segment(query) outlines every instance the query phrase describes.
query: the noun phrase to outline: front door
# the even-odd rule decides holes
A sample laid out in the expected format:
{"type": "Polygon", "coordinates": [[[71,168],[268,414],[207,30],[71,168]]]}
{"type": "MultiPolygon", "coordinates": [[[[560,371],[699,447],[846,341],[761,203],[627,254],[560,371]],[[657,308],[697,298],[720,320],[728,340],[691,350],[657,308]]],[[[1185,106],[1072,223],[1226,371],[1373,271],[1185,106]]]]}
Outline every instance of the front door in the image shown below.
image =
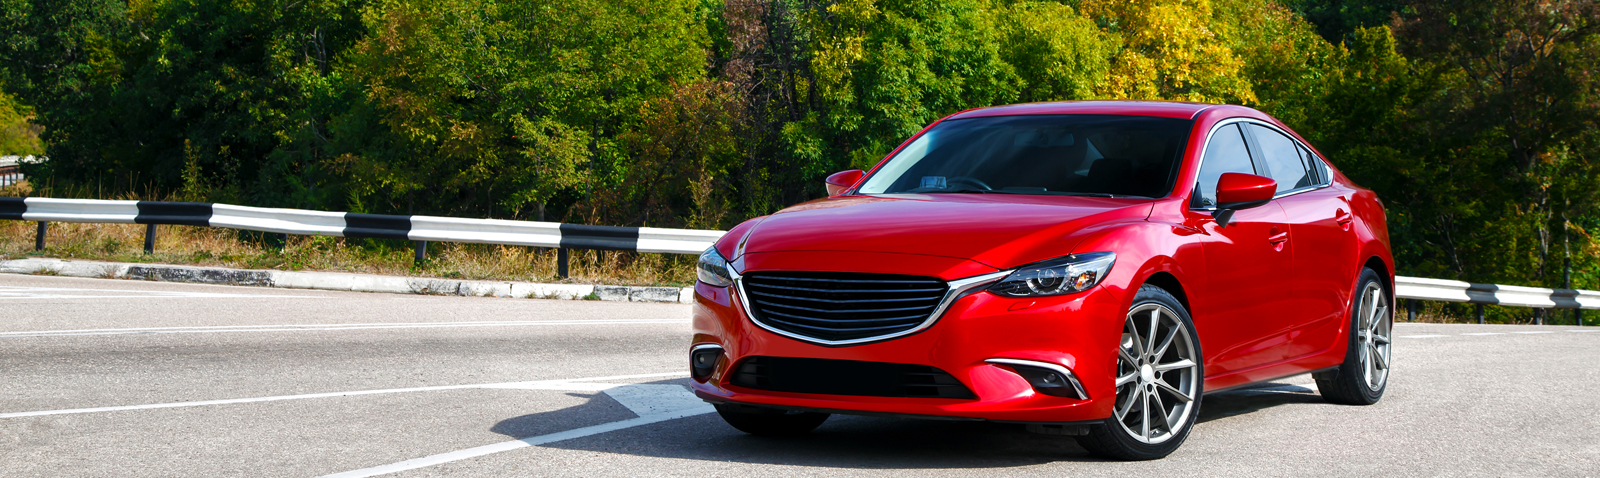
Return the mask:
{"type": "Polygon", "coordinates": [[[1207,275],[1192,300],[1197,330],[1206,354],[1205,373],[1208,377],[1240,371],[1282,360],[1283,330],[1293,325],[1293,316],[1285,310],[1291,306],[1293,263],[1291,250],[1288,246],[1289,230],[1284,210],[1274,201],[1258,207],[1236,211],[1227,226],[1219,225],[1212,217],[1210,209],[1215,207],[1215,185],[1224,172],[1259,174],[1238,122],[1221,127],[1210,138],[1202,164],[1195,196],[1191,200],[1190,221],[1203,231],[1202,247],[1207,275]]]}

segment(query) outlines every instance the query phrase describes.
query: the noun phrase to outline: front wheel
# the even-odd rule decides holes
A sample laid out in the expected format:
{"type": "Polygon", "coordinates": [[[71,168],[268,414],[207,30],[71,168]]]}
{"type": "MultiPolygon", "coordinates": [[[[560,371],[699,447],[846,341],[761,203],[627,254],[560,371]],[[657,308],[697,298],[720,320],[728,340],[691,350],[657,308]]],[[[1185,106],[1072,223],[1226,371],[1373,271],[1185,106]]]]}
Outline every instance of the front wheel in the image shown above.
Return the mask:
{"type": "Polygon", "coordinates": [[[1103,422],[1091,426],[1089,434],[1078,438],[1080,445],[1097,456],[1121,460],[1150,460],[1164,457],[1176,450],[1186,438],[1199,412],[1203,389],[1202,354],[1190,317],[1182,304],[1166,291],[1158,287],[1147,285],[1140,288],[1126,317],[1118,355],[1116,383],[1117,394],[1112,415],[1103,422]]]}
{"type": "Polygon", "coordinates": [[[1390,303],[1385,293],[1385,289],[1376,272],[1365,268],[1359,278],[1358,297],[1352,304],[1351,319],[1351,331],[1345,360],[1337,369],[1313,374],[1320,393],[1328,402],[1355,405],[1370,405],[1380,400],[1385,390],[1391,362],[1392,318],[1390,303]]]}

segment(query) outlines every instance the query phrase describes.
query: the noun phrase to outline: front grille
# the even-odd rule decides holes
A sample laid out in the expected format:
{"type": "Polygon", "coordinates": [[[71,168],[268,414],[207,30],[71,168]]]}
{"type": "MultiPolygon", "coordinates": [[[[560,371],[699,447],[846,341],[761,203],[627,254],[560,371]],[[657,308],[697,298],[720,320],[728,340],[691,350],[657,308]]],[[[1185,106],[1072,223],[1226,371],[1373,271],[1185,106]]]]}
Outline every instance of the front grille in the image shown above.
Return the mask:
{"type": "Polygon", "coordinates": [[[877,274],[799,272],[754,272],[744,276],[743,282],[754,320],[770,328],[825,341],[846,341],[890,335],[912,329],[925,322],[937,307],[947,290],[947,285],[939,279],[925,277],[877,274]]]}
{"type": "Polygon", "coordinates": [[[784,392],[860,396],[941,398],[972,399],[975,395],[951,375],[933,366],[891,363],[805,358],[771,357],[750,357],[739,363],[731,380],[734,385],[752,389],[784,392]]]}

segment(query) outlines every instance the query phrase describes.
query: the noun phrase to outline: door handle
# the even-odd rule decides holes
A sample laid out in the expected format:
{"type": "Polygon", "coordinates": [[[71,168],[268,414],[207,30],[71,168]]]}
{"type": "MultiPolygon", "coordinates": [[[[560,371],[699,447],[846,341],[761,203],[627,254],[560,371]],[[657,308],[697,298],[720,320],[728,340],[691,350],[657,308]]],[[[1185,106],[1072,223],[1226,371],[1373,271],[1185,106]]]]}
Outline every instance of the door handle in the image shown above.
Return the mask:
{"type": "Polygon", "coordinates": [[[1340,225],[1343,230],[1348,231],[1350,230],[1350,226],[1353,220],[1353,215],[1341,208],[1336,210],[1334,220],[1340,225]]]}
{"type": "Polygon", "coordinates": [[[1275,227],[1273,234],[1269,235],[1268,240],[1273,247],[1275,251],[1282,251],[1284,244],[1288,241],[1289,237],[1287,230],[1279,233],[1275,227]]]}

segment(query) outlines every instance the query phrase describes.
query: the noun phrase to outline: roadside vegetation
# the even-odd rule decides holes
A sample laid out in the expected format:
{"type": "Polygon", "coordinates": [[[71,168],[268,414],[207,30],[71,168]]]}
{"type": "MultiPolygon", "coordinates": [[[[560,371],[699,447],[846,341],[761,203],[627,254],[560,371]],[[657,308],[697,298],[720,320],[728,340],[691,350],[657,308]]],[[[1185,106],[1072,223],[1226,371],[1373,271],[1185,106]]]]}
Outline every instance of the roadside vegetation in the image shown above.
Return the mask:
{"type": "MultiPolygon", "coordinates": [[[[1357,183],[1376,189],[1385,202],[1399,274],[1540,287],[1600,289],[1600,172],[1600,7],[1595,0],[269,0],[0,0],[0,127],[9,155],[40,147],[50,161],[23,166],[35,185],[9,193],[57,197],[154,197],[321,210],[537,220],[609,225],[721,229],[824,194],[820,179],[833,171],[869,167],[907,137],[943,115],[973,107],[1020,102],[1111,98],[1235,103],[1256,107],[1286,121],[1357,183]]],[[[339,246],[351,256],[406,269],[401,245],[357,241],[339,246]]],[[[679,259],[662,259],[656,274],[691,280],[679,259]]]]}

